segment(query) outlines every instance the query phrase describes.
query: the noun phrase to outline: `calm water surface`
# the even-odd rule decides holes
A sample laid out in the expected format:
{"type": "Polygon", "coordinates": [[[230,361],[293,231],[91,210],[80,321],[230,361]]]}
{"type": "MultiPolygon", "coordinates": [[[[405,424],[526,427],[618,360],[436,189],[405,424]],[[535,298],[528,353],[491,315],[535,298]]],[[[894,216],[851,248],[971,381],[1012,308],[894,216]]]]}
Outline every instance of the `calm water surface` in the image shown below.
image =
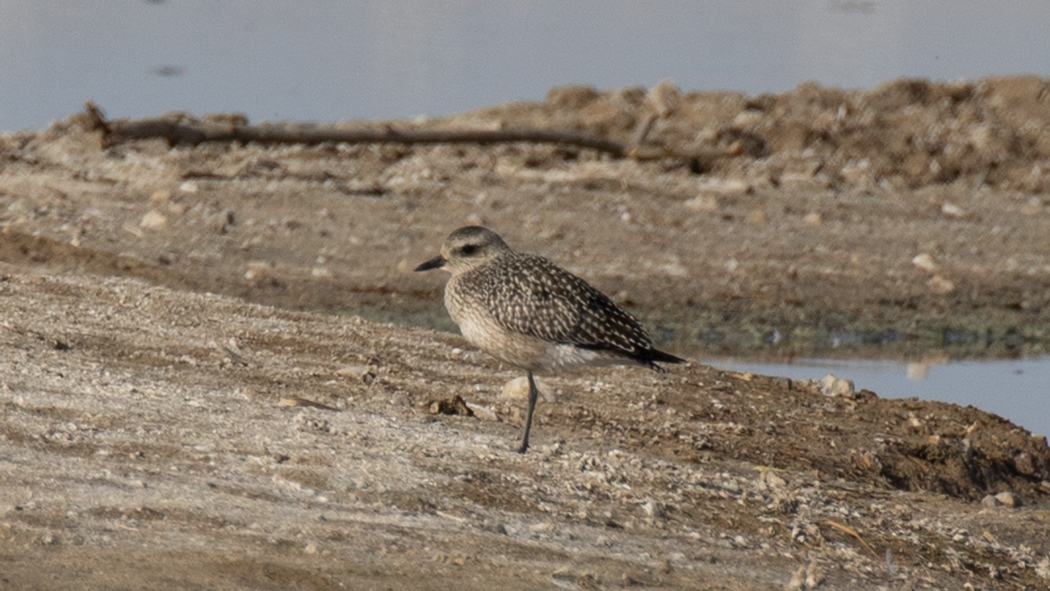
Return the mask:
{"type": "Polygon", "coordinates": [[[722,369],[801,379],[820,379],[830,373],[842,378],[853,380],[857,389],[866,388],[885,398],[903,398],[914,397],[974,406],[1004,417],[1038,435],[1050,436],[1050,358],[1027,360],[954,362],[938,365],[881,361],[805,360],[790,364],[765,364],[742,361],[708,360],[703,362],[722,369]]]}
{"type": "Polygon", "coordinates": [[[479,2],[426,0],[337,2],[330,0],[0,0],[0,131],[39,127],[77,111],[92,98],[113,117],[144,117],[175,110],[194,113],[243,112],[252,120],[336,120],[444,115],[509,101],[542,100],[549,87],[583,83],[607,89],[654,84],[669,77],[685,90],[733,90],[754,93],[786,91],[807,80],[849,88],[870,87],[898,77],[924,77],[943,80],[1028,73],[1050,76],[1049,1],[896,0],[750,0],[742,3],[707,0],[649,2],[636,0],[479,2]]]}

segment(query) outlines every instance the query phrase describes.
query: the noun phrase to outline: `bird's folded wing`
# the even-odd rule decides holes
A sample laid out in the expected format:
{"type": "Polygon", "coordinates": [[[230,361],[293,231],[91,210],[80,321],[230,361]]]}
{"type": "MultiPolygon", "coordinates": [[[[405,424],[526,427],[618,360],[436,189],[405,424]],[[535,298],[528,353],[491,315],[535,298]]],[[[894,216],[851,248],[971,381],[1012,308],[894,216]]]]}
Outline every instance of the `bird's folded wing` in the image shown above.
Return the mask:
{"type": "Polygon", "coordinates": [[[607,297],[584,281],[541,257],[523,256],[500,267],[498,272],[486,278],[491,282],[484,291],[492,296],[488,306],[499,323],[509,330],[551,342],[570,344],[594,350],[608,350],[630,356],[652,349],[652,343],[636,320],[620,308],[607,297]]]}

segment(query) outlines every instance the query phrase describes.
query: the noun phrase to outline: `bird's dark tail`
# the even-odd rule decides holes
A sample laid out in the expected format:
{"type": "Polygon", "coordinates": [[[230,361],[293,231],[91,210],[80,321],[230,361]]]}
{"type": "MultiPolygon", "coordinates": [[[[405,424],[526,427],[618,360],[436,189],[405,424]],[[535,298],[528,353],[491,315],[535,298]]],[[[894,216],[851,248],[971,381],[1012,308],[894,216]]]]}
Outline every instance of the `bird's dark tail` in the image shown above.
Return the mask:
{"type": "Polygon", "coordinates": [[[655,363],[677,363],[675,364],[687,363],[688,361],[665,352],[652,348],[641,350],[628,351],[618,347],[612,347],[604,345],[586,345],[578,344],[574,346],[584,349],[609,352],[621,357],[626,361],[633,361],[639,364],[660,372],[666,371],[655,363]]]}
{"type": "Polygon", "coordinates": [[[687,360],[678,357],[656,349],[651,349],[640,352],[633,357],[637,362],[658,372],[664,372],[667,370],[656,364],[657,362],[664,363],[674,363],[676,364],[687,363],[687,360]]]}

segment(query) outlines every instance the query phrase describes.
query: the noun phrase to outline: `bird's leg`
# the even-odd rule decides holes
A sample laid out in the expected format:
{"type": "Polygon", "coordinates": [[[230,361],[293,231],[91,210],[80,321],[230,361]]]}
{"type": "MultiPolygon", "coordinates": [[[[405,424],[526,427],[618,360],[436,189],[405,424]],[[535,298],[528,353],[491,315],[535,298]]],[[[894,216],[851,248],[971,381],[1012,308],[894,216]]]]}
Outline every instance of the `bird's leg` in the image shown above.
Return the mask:
{"type": "Polygon", "coordinates": [[[527,375],[529,386],[528,403],[527,414],[524,433],[519,453],[523,454],[527,452],[529,441],[529,437],[534,410],[538,397],[539,392],[534,381],[532,370],[527,370],[527,375]]]}

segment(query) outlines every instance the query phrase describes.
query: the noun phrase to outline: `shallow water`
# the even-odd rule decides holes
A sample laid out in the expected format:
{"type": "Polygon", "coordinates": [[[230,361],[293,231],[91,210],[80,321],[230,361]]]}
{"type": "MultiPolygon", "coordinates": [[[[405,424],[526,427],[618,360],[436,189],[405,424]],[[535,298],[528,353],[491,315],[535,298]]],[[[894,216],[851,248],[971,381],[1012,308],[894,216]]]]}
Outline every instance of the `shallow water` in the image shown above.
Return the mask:
{"type": "Polygon", "coordinates": [[[38,128],[78,111],[86,100],[93,99],[112,117],[146,117],[174,110],[194,113],[241,112],[253,120],[337,120],[445,115],[511,101],[542,100],[549,87],[581,83],[607,89],[654,84],[669,77],[685,90],[729,90],[756,93],[786,91],[805,81],[850,88],[870,87],[902,76],[940,80],[973,79],[991,75],[1050,74],[1050,48],[1045,33],[1050,17],[1050,3],[1035,0],[991,2],[932,0],[922,2],[864,0],[638,2],[631,0],[556,2],[548,0],[505,3],[440,2],[432,0],[344,2],[260,0],[143,0],[128,2],[105,0],[0,0],[0,130],[38,128]]]}
{"type": "Polygon", "coordinates": [[[803,359],[790,364],[776,364],[719,359],[701,361],[721,369],[787,377],[794,380],[822,378],[830,373],[841,378],[853,380],[857,389],[869,389],[884,398],[903,398],[914,397],[925,400],[935,400],[973,406],[1002,416],[1038,435],[1050,436],[1050,358],[1027,360],[964,361],[935,364],[864,360],[803,359]]]}

